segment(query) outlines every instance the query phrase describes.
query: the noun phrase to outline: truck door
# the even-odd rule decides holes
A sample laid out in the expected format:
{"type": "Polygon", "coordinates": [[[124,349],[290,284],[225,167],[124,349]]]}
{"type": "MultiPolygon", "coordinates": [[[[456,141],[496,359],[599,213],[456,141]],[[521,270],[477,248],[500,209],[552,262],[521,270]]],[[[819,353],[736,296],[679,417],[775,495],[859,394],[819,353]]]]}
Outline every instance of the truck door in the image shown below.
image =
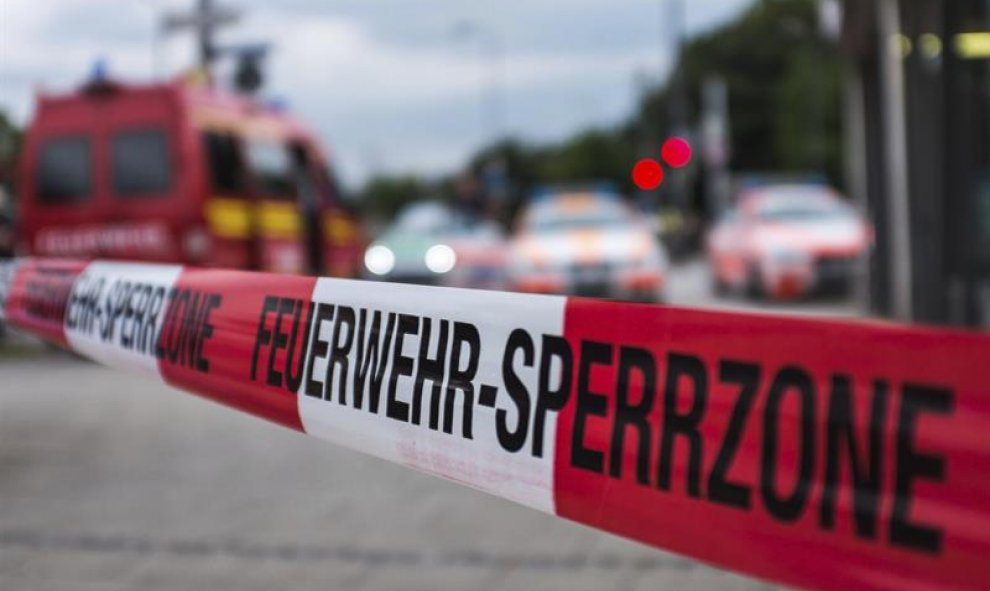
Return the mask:
{"type": "Polygon", "coordinates": [[[309,268],[304,241],[304,230],[298,203],[300,196],[295,167],[290,147],[284,140],[254,137],[246,139],[246,153],[253,183],[254,203],[253,228],[259,248],[260,269],[267,271],[298,274],[307,272],[309,268]]]}
{"type": "Polygon", "coordinates": [[[306,146],[301,142],[295,141],[290,144],[290,149],[298,197],[298,206],[302,221],[302,237],[304,241],[308,270],[313,274],[321,274],[324,270],[324,258],[323,237],[321,217],[326,204],[325,196],[314,173],[313,163],[307,151],[306,146]]]}
{"type": "Polygon", "coordinates": [[[202,258],[204,263],[212,266],[241,269],[260,269],[260,249],[254,228],[252,199],[248,187],[240,140],[233,132],[210,129],[201,132],[201,141],[208,171],[207,180],[208,192],[204,203],[205,235],[198,239],[194,230],[186,244],[191,260],[202,258]]]}
{"type": "Polygon", "coordinates": [[[366,239],[358,218],[352,209],[345,206],[339,187],[326,163],[315,150],[310,152],[310,173],[315,186],[319,188],[320,208],[318,214],[321,273],[332,277],[357,277],[360,273],[366,239]]]}

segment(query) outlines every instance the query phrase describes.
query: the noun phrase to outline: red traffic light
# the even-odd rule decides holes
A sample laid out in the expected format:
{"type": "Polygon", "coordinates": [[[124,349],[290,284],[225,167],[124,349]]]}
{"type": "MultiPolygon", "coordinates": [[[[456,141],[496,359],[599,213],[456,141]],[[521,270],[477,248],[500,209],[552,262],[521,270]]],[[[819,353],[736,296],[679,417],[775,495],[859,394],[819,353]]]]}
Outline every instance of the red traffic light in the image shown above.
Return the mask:
{"type": "Polygon", "coordinates": [[[664,162],[673,168],[680,168],[685,166],[690,162],[692,155],[692,149],[689,143],[686,139],[679,137],[672,137],[664,142],[661,149],[661,155],[664,162]]]}

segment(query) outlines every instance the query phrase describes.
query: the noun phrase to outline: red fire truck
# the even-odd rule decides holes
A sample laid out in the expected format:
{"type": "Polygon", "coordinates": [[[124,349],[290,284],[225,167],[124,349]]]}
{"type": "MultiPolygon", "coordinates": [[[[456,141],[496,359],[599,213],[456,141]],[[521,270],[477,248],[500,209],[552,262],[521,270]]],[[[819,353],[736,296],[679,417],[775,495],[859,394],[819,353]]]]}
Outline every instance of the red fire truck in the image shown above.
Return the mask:
{"type": "Polygon", "coordinates": [[[68,95],[40,95],[35,115],[26,136],[21,164],[20,205],[18,250],[23,254],[43,256],[124,259],[283,272],[351,276],[357,274],[366,237],[357,219],[343,205],[324,153],[306,128],[287,114],[250,99],[183,82],[128,86],[101,78],[68,95]]]}

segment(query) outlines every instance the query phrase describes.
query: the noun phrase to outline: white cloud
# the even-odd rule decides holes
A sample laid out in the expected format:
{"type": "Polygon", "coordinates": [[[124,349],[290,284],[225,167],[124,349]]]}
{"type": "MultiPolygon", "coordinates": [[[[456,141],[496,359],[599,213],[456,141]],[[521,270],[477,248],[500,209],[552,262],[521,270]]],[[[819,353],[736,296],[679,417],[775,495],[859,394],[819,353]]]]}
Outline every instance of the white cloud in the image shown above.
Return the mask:
{"type": "MultiPolygon", "coordinates": [[[[275,47],[269,66],[271,90],[288,101],[330,144],[346,182],[357,184],[373,171],[447,172],[458,166],[493,132],[481,120],[491,88],[497,53],[480,51],[477,39],[454,39],[450,27],[466,16],[499,37],[502,47],[503,131],[537,140],[556,139],[585,126],[607,124],[628,115],[634,103],[634,72],[660,72],[666,65],[657,0],[528,0],[524,2],[464,3],[460,0],[422,0],[412,6],[405,0],[341,0],[335,4],[306,0],[288,0],[283,3],[226,0],[225,5],[253,4],[235,30],[223,34],[224,43],[271,41],[275,47]]],[[[114,74],[128,80],[148,80],[155,72],[172,74],[192,60],[192,40],[187,34],[154,44],[155,22],[162,11],[189,9],[188,0],[44,0],[0,0],[0,108],[8,108],[22,122],[29,114],[34,85],[66,90],[85,77],[97,57],[106,57],[114,74]]],[[[693,26],[711,22],[747,0],[696,0],[688,17],[693,26]]]]}

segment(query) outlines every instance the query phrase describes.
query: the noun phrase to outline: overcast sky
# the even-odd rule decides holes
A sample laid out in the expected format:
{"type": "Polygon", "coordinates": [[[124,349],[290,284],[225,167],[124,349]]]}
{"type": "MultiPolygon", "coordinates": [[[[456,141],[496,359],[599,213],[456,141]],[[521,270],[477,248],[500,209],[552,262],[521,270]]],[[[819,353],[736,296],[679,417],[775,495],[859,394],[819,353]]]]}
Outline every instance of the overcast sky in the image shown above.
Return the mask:
{"type": "MultiPolygon", "coordinates": [[[[479,146],[499,131],[535,141],[556,140],[587,126],[611,124],[630,114],[635,101],[637,72],[656,78],[669,66],[671,23],[660,14],[670,0],[225,0],[224,4],[244,10],[242,22],[221,34],[222,42],[269,41],[276,47],[269,62],[267,92],[285,99],[292,110],[314,126],[332,153],[343,180],[353,187],[377,172],[441,173],[455,170],[479,146]],[[491,100],[498,54],[503,56],[501,125],[493,124],[491,100]],[[467,34],[459,23],[469,23],[475,34],[467,34]]],[[[0,106],[22,123],[30,117],[34,89],[66,90],[85,77],[97,57],[106,58],[112,75],[135,82],[175,74],[192,62],[193,38],[183,34],[155,43],[155,25],[163,12],[191,8],[194,0],[0,0],[0,106]]],[[[750,0],[685,0],[688,31],[694,32],[715,26],[738,13],[750,0]]]]}

